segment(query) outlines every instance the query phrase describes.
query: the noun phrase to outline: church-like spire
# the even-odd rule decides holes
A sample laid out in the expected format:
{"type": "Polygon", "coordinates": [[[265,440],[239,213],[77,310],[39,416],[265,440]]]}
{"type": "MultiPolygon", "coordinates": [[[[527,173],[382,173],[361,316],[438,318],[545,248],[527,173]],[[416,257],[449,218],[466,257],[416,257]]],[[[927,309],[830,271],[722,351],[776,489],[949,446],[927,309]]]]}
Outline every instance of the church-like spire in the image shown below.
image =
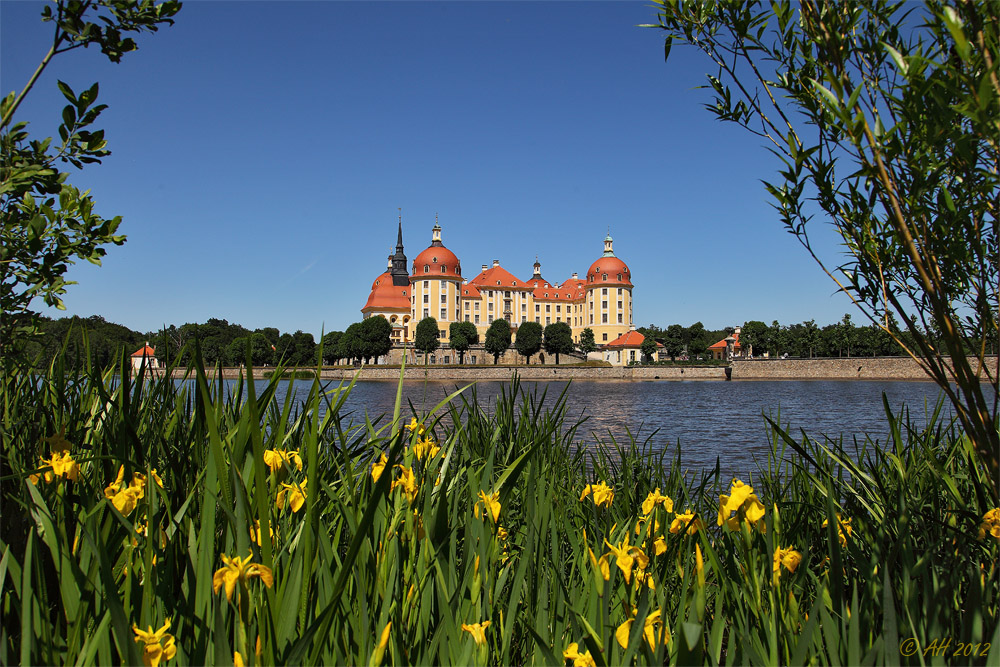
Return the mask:
{"type": "Polygon", "coordinates": [[[608,234],[604,240],[605,249],[603,255],[605,257],[614,257],[615,255],[613,251],[613,240],[610,234],[610,229],[608,234]]]}
{"type": "Polygon", "coordinates": [[[398,225],[398,231],[396,249],[395,254],[391,256],[391,261],[390,270],[394,286],[409,286],[409,276],[407,268],[407,260],[404,251],[402,235],[401,218],[401,208],[400,211],[398,225]]]}

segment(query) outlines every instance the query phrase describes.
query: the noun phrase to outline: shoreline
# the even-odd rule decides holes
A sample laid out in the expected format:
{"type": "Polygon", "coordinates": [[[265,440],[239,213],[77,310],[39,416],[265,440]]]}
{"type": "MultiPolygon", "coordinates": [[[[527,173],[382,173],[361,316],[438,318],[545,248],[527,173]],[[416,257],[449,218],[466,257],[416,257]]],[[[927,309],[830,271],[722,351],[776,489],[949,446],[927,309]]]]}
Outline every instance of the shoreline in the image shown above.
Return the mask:
{"type": "MultiPolygon", "coordinates": [[[[727,381],[808,380],[879,380],[932,381],[915,361],[907,357],[887,357],[865,358],[852,358],[735,360],[730,366],[653,366],[613,367],[534,365],[528,366],[410,366],[405,369],[404,380],[479,381],[509,381],[516,372],[522,380],[533,381],[557,380],[652,381],[727,381]]],[[[359,380],[399,381],[400,367],[371,366],[359,367],[323,367],[319,376],[322,380],[350,380],[359,372],[359,380]]],[[[221,376],[225,379],[235,379],[245,372],[243,368],[221,368],[221,376]]],[[[255,378],[264,379],[274,368],[253,368],[255,378]]],[[[172,372],[172,378],[183,379],[186,374],[185,368],[172,372]]],[[[207,369],[208,378],[216,378],[216,369],[207,369]]],[[[298,371],[313,376],[313,370],[302,368],[298,371]]],[[[997,356],[989,357],[996,372],[997,356]]]]}

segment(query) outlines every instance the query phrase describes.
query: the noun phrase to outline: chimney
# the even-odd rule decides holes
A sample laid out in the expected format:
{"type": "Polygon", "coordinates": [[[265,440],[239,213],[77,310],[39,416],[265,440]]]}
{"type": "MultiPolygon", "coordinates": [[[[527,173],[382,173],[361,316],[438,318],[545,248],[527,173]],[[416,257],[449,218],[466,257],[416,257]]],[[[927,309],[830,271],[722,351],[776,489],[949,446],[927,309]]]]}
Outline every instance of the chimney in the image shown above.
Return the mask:
{"type": "Polygon", "coordinates": [[[488,267],[488,265],[484,264],[482,266],[482,272],[484,273],[487,271],[488,267]]]}
{"type": "Polygon", "coordinates": [[[494,259],[493,262],[493,267],[499,267],[500,263],[498,259],[494,259]]]}
{"type": "Polygon", "coordinates": [[[579,273],[575,272],[572,274],[572,278],[575,280],[579,279],[578,278],[578,274],[579,273]]]}

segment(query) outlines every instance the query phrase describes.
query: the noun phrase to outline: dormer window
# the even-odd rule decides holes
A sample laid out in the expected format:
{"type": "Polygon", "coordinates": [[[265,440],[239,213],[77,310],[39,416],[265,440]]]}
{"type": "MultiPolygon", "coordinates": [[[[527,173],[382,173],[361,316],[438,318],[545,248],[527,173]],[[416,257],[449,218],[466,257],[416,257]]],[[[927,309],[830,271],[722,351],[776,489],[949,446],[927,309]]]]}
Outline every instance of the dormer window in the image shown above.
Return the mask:
{"type": "Polygon", "coordinates": [[[501,281],[497,280],[499,281],[496,281],[496,283],[499,287],[501,285],[501,281]]]}
{"type": "Polygon", "coordinates": [[[428,265],[424,265],[424,273],[428,273],[429,271],[429,267],[428,265]]]}
{"type": "Polygon", "coordinates": [[[438,259],[436,256],[432,258],[432,262],[435,263],[439,262],[438,261],[438,259]]]}
{"type": "Polygon", "coordinates": [[[618,281],[621,281],[622,279],[622,274],[618,274],[617,277],[618,281]]]}
{"type": "Polygon", "coordinates": [[[441,268],[441,273],[447,273],[447,269],[446,265],[442,265],[441,268]]]}
{"type": "Polygon", "coordinates": [[[606,272],[605,274],[602,274],[602,280],[606,281],[608,276],[607,276],[606,272]]]}

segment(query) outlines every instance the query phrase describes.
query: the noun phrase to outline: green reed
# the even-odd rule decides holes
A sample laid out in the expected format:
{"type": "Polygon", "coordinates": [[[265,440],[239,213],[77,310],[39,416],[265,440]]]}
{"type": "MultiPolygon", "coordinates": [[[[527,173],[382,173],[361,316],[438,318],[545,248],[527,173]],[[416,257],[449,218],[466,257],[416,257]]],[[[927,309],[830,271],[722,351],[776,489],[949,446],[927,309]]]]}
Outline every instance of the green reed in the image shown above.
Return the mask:
{"type": "Polygon", "coordinates": [[[988,479],[967,439],[937,412],[922,427],[885,409],[892,437],[880,445],[794,438],[771,421],[771,452],[742,492],[715,469],[685,477],[679,451],[668,455],[633,436],[580,448],[581,424],[568,421],[566,394],[528,393],[515,380],[486,411],[473,386],[461,389],[424,415],[398,400],[392,420],[350,422],[341,417],[351,383],[328,387],[314,378],[306,396],[277,398],[284,367],[264,382],[210,380],[196,359],[186,371],[192,383],[128,372],[126,357],[107,370],[72,364],[61,354],[45,372],[3,374],[0,663],[9,664],[529,664],[862,664],[997,664],[1000,654],[997,556],[1000,540],[979,530],[989,506],[988,479]],[[733,500],[732,525],[719,526],[720,494],[733,500]],[[778,548],[797,553],[773,569],[778,548]]]}

